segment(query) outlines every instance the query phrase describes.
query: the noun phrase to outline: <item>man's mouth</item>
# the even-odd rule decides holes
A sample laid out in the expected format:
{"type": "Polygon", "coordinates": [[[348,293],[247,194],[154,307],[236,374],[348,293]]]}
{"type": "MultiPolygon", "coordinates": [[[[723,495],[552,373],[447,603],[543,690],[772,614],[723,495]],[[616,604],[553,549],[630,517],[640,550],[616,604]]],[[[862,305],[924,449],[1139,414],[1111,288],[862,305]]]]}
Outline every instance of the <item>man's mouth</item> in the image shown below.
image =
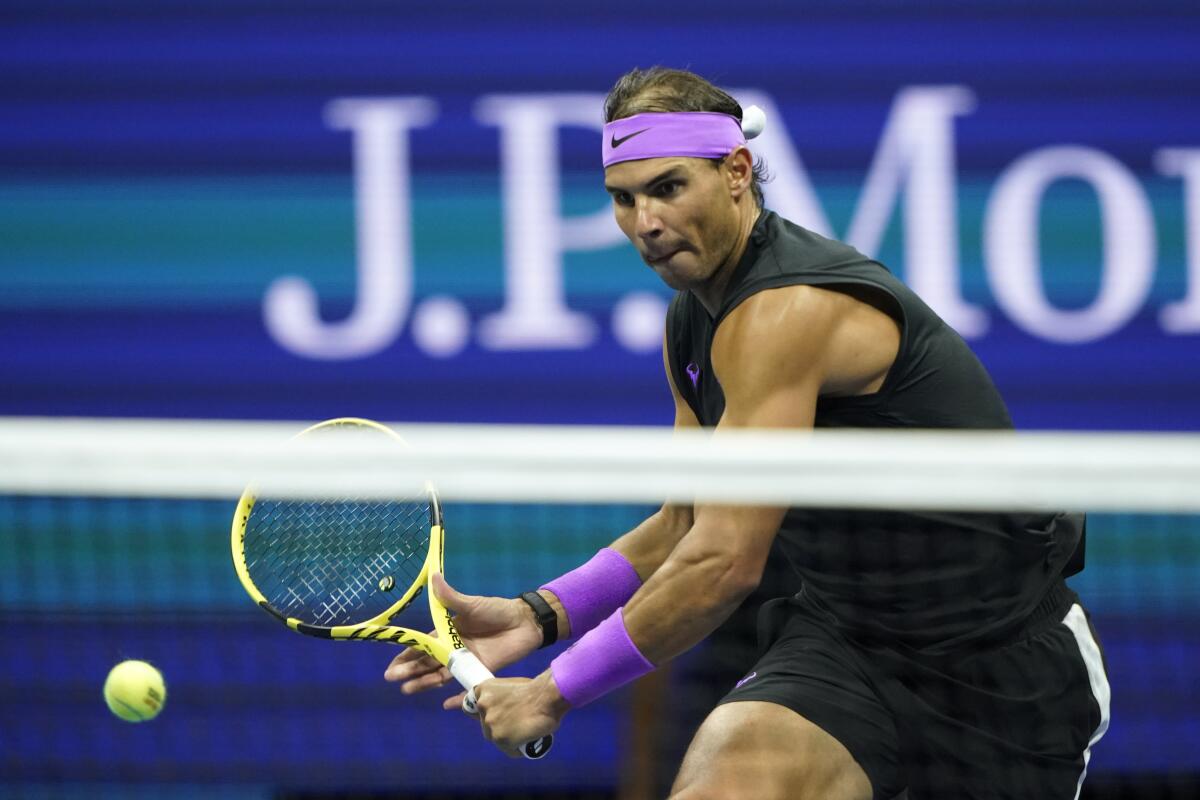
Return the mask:
{"type": "Polygon", "coordinates": [[[647,254],[646,258],[647,262],[653,265],[657,265],[665,262],[681,250],[681,248],[669,251],[657,257],[647,254]]]}

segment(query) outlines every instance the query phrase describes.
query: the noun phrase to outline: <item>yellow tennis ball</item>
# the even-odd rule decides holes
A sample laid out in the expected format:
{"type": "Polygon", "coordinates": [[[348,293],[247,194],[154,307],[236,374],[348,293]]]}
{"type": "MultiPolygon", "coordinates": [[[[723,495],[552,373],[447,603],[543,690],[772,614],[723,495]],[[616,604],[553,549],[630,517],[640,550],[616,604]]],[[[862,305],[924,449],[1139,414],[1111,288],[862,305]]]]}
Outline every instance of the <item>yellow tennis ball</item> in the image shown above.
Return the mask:
{"type": "Polygon", "coordinates": [[[138,660],[127,660],[114,666],[106,679],[103,692],[104,698],[109,708],[117,717],[130,722],[139,722],[152,719],[160,713],[166,701],[166,689],[163,677],[159,670],[147,662],[138,660]]]}

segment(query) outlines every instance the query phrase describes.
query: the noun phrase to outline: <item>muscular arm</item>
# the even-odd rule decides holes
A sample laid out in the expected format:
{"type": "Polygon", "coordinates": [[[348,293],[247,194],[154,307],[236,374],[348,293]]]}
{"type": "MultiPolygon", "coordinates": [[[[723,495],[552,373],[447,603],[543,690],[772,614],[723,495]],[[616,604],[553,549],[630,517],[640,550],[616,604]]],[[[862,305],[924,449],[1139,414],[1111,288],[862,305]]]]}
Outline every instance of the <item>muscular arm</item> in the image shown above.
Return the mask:
{"type": "MultiPolygon", "coordinates": [[[[613,542],[610,547],[620,553],[631,563],[643,582],[656,572],[667,559],[678,543],[693,526],[694,516],[692,506],[666,504],[633,529],[613,542]]],[[[664,337],[663,352],[664,367],[673,398],[675,409],[675,428],[699,428],[700,424],[675,385],[670,367],[666,342],[664,337]]],[[[552,592],[543,588],[540,593],[557,613],[559,639],[567,639],[571,634],[565,610],[552,592]]]]}
{"type": "MultiPolygon", "coordinates": [[[[712,348],[713,368],[725,394],[726,408],[714,435],[736,428],[805,428],[813,426],[817,399],[822,391],[870,392],[878,387],[895,356],[899,334],[891,320],[848,296],[809,287],[789,287],[757,294],[738,307],[719,326],[712,348]]],[[[780,507],[700,505],[696,508],[692,525],[664,562],[625,607],[624,621],[632,639],[650,662],[660,664],[695,645],[717,627],[759,583],[772,542],[787,509],[780,507]]]]}
{"type": "MultiPolygon", "coordinates": [[[[817,397],[822,393],[845,396],[878,391],[899,348],[899,328],[891,317],[856,295],[806,286],[792,286],[758,293],[740,305],[720,324],[712,346],[712,366],[725,394],[726,409],[713,435],[737,428],[811,428],[814,421],[817,397]]],[[[695,508],[667,505],[611,545],[629,559],[645,583],[625,606],[624,619],[631,636],[652,663],[662,663],[695,645],[719,625],[758,584],[773,541],[786,510],[780,507],[701,505],[695,508]]],[[[674,383],[664,347],[664,364],[675,402],[677,428],[700,426],[674,383]]],[[[560,637],[568,636],[566,615],[551,593],[542,591],[559,614],[560,637]]]]}
{"type": "MultiPolygon", "coordinates": [[[[724,319],[712,345],[712,365],[725,394],[726,408],[713,436],[738,428],[805,428],[814,424],[817,398],[822,392],[856,394],[876,391],[895,357],[899,339],[897,327],[886,315],[848,296],[811,287],[797,286],[759,292],[724,319]]],[[[785,511],[784,507],[701,505],[690,514],[668,506],[615,544],[628,555],[645,582],[624,606],[622,625],[638,651],[632,655],[658,665],[693,646],[713,631],[757,584],[785,511]]],[[[486,736],[513,755],[518,744],[555,731],[570,705],[551,668],[534,679],[497,679],[483,683],[477,697],[486,736]]],[[[583,647],[586,637],[574,649],[575,658],[605,658],[605,649],[583,647]]],[[[622,670],[631,668],[629,652],[616,655],[622,670]]],[[[613,680],[624,674],[619,671],[606,676],[613,680]]],[[[558,659],[570,659],[571,650],[558,659]]]]}

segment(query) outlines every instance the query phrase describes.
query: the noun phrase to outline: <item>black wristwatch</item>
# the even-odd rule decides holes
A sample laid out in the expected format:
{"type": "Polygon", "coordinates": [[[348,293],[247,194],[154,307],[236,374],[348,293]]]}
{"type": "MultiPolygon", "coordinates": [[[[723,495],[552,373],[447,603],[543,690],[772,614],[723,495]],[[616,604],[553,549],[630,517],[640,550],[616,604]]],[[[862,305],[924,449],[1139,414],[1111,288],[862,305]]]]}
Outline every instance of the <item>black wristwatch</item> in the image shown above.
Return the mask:
{"type": "Polygon", "coordinates": [[[558,637],[557,614],[540,594],[534,591],[529,591],[521,594],[520,599],[524,600],[534,611],[538,623],[542,629],[543,639],[540,649],[556,643],[558,637]]]}

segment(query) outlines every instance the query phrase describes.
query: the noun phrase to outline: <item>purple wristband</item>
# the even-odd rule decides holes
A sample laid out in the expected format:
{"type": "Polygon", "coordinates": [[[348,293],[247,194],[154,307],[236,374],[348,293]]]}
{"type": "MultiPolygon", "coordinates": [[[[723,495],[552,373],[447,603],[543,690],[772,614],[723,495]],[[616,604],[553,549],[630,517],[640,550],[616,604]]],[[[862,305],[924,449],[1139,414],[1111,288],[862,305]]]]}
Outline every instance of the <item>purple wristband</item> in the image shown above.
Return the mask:
{"type": "Polygon", "coordinates": [[[617,551],[607,547],[600,549],[593,558],[581,566],[540,587],[553,593],[563,605],[567,615],[571,636],[577,636],[590,630],[629,600],[642,584],[641,580],[631,563],[617,551]]]}
{"type": "Polygon", "coordinates": [[[550,670],[562,696],[572,707],[577,708],[655,669],[630,638],[623,619],[623,609],[619,608],[551,662],[550,670]]]}

